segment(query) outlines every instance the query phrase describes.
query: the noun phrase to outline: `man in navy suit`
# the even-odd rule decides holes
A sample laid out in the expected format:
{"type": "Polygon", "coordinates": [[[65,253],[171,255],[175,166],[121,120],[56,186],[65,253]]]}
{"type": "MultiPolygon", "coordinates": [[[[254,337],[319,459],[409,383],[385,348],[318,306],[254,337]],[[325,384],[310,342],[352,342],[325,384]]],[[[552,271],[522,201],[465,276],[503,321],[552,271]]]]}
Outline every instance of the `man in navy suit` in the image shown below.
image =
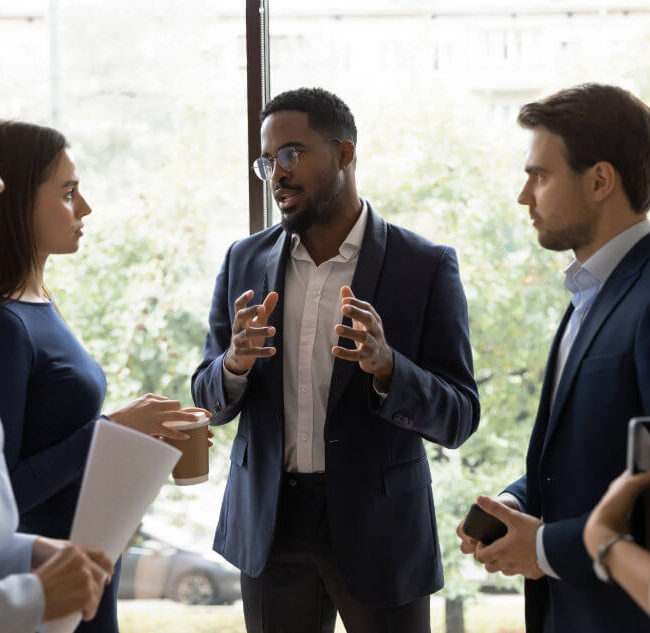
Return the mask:
{"type": "Polygon", "coordinates": [[[383,220],[357,192],[355,178],[357,131],[351,111],[337,96],[320,89],[299,89],[276,96],[261,113],[262,156],[253,165],[257,175],[271,185],[283,222],[231,245],[216,281],[204,356],[192,380],[194,401],[214,411],[213,423],[224,424],[239,415],[239,426],[232,447],[230,472],[214,543],[215,549],[242,570],[242,592],[248,633],[333,631],[337,609],[349,633],[430,632],[429,595],[443,587],[443,577],[429,470],[423,438],[452,449],[463,443],[478,427],[479,407],[468,334],[467,308],[454,249],[437,245],[383,220]]]}
{"type": "MultiPolygon", "coordinates": [[[[479,496],[479,505],[508,525],[508,534],[487,547],[459,532],[462,552],[474,554],[487,570],[526,576],[526,623],[528,632],[561,633],[636,633],[649,628],[646,614],[617,586],[597,578],[581,538],[587,518],[613,478],[625,468],[627,426],[630,417],[650,415],[650,224],[646,216],[650,201],[650,109],[638,99],[618,87],[588,84],[562,91],[539,102],[523,106],[518,122],[533,133],[525,168],[528,176],[518,202],[527,206],[541,246],[551,250],[572,250],[576,258],[565,271],[565,285],[573,296],[551,348],[539,408],[528,451],[525,476],[509,486],[497,501],[479,496]]],[[[607,553],[599,561],[606,574],[607,553]]]]}

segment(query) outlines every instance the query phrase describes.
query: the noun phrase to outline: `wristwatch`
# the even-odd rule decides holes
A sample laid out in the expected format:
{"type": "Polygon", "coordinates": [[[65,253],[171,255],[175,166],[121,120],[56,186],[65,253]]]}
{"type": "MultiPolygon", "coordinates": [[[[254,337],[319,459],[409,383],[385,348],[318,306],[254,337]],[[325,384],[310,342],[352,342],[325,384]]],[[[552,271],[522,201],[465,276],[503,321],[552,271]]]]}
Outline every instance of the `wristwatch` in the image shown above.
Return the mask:
{"type": "Polygon", "coordinates": [[[619,534],[606,541],[606,542],[599,547],[597,555],[593,562],[593,570],[598,579],[606,583],[612,583],[613,581],[607,568],[604,562],[604,558],[613,545],[620,541],[634,542],[634,538],[629,534],[619,534]]]}

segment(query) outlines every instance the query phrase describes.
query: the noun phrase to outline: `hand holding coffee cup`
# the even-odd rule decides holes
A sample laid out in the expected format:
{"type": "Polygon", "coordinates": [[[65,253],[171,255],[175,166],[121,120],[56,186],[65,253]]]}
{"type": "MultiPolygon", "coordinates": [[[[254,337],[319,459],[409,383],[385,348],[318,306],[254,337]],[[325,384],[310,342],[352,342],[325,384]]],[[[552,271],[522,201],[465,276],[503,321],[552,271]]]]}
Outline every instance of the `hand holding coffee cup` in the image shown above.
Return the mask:
{"type": "Polygon", "coordinates": [[[209,417],[204,413],[198,413],[192,422],[184,420],[166,422],[163,426],[188,436],[187,439],[180,439],[166,438],[166,442],[172,445],[183,453],[172,472],[176,485],[191,485],[208,481],[209,467],[208,449],[211,444],[209,440],[209,417]]]}
{"type": "Polygon", "coordinates": [[[181,408],[180,401],[170,399],[164,396],[148,393],[126,404],[119,409],[111,413],[108,417],[115,422],[146,434],[154,436],[162,436],[167,438],[182,439],[186,438],[185,434],[167,426],[166,422],[175,422],[179,421],[196,422],[196,413],[202,413],[210,416],[209,412],[203,409],[195,408],[181,408]]]}

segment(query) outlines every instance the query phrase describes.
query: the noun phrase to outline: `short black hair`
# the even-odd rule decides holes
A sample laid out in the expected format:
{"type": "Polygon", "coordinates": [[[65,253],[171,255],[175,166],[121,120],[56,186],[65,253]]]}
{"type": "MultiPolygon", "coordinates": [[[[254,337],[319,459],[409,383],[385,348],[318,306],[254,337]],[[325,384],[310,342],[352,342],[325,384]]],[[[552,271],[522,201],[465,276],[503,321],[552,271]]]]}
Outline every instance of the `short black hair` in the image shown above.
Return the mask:
{"type": "Polygon", "coordinates": [[[357,139],[357,130],[354,117],[346,103],[336,95],[321,88],[307,88],[303,87],[281,93],[268,102],[260,114],[260,124],[273,113],[281,111],[299,111],[307,114],[309,126],[325,135],[351,141],[356,145],[357,139]]]}
{"type": "Polygon", "coordinates": [[[528,129],[541,126],[562,138],[566,147],[568,163],[573,170],[580,173],[600,161],[608,162],[619,172],[623,188],[633,210],[640,214],[645,213],[650,206],[650,108],[638,98],[619,87],[593,83],[587,83],[560,91],[540,101],[524,105],[519,112],[518,121],[521,126],[528,129]]]}

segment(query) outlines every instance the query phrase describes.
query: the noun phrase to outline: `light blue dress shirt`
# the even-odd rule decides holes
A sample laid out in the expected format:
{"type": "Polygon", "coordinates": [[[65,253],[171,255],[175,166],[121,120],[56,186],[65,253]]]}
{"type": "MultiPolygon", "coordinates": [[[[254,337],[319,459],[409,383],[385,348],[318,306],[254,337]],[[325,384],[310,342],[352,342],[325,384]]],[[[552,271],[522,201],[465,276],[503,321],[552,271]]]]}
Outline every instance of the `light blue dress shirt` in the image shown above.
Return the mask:
{"type": "Polygon", "coordinates": [[[4,456],[4,431],[0,422],[0,632],[5,633],[33,633],[41,623],[45,609],[45,598],[40,580],[35,574],[30,572],[32,549],[36,536],[16,534],[18,515],[4,456]]]}

